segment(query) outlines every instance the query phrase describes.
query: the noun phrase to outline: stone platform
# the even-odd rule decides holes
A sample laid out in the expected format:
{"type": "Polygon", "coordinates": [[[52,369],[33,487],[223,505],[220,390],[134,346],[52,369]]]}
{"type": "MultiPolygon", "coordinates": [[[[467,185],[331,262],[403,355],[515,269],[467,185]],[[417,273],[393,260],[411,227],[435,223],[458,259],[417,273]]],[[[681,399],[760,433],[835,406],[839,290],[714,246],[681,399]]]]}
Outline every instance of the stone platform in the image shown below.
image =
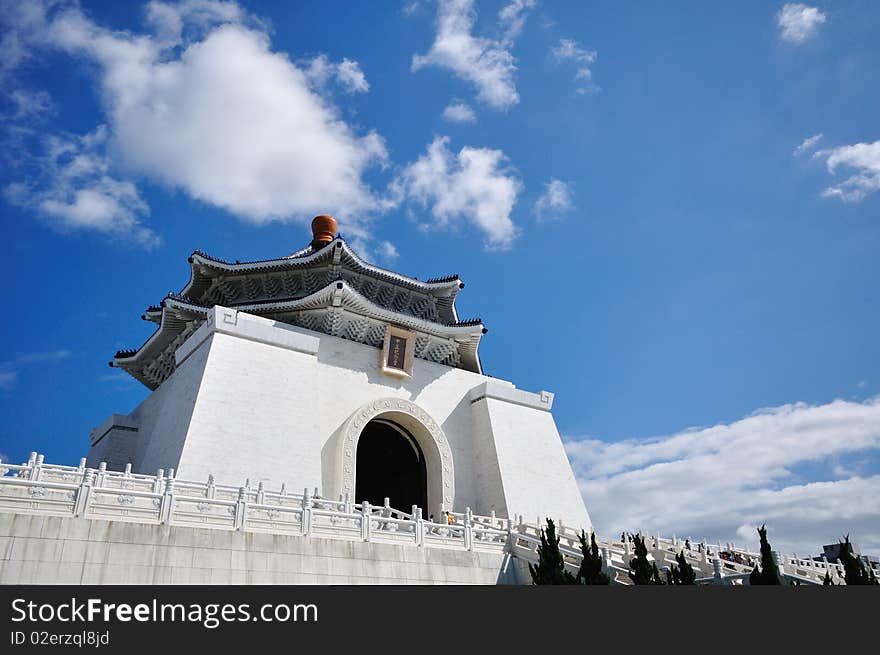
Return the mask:
{"type": "Polygon", "coordinates": [[[455,549],[261,533],[52,516],[0,513],[0,584],[434,584],[524,584],[530,579],[525,562],[505,552],[484,552],[455,549]]]}

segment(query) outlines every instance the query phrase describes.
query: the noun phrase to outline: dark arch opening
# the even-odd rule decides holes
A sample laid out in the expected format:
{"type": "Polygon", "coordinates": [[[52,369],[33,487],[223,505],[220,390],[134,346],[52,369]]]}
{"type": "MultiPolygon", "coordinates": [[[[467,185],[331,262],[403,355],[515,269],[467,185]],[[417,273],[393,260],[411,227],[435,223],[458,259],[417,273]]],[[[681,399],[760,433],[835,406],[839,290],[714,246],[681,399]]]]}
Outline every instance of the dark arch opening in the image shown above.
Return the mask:
{"type": "Polygon", "coordinates": [[[386,497],[390,499],[390,506],[409,513],[413,504],[425,510],[427,503],[427,469],[424,455],[416,440],[404,429],[392,422],[375,418],[365,426],[358,441],[356,460],[356,483],[355,498],[358,503],[366,501],[374,505],[383,505],[386,497]]]}

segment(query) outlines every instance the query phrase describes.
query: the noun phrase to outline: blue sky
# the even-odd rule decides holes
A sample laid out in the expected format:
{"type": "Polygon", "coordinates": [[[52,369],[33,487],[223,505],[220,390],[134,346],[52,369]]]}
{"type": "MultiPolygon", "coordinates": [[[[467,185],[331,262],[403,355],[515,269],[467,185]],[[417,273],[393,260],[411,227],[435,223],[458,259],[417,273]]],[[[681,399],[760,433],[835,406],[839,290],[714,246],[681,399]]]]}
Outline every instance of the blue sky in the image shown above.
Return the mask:
{"type": "Polygon", "coordinates": [[[231,3],[192,0],[179,3],[3,3],[0,78],[3,154],[0,182],[7,306],[0,357],[0,454],[17,461],[36,449],[57,463],[75,461],[87,451],[87,432],[111,412],[127,413],[148,391],[105,364],[117,349],[140,346],[152,330],[139,314],[188,280],[186,258],[196,247],[226,259],[263,259],[287,254],[306,244],[312,215],[332,212],[355,247],[379,264],[422,278],[456,272],[468,283],[458,302],[460,316],[481,316],[490,330],[480,349],[485,371],[526,389],[555,391],[554,413],[594,519],[603,532],[642,528],[752,541],[751,525],[767,520],[792,547],[830,542],[849,529],[861,544],[880,549],[880,341],[880,257],[880,7],[871,2],[792,4],[761,2],[601,3],[563,2],[231,3]],[[720,515],[710,506],[721,497],[745,509],[720,515]]]}

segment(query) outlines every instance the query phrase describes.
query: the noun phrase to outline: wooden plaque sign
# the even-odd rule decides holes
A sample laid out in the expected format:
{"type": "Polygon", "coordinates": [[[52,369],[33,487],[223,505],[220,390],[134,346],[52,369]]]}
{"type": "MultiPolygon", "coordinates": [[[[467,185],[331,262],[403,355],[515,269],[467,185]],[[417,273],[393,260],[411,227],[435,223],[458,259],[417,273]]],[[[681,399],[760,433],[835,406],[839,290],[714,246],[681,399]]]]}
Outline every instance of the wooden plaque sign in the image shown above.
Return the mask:
{"type": "Polygon", "coordinates": [[[386,361],[386,366],[402,370],[405,370],[405,356],[407,343],[405,338],[392,334],[390,337],[388,353],[386,361]]]}
{"type": "Polygon", "coordinates": [[[415,339],[415,333],[391,326],[387,326],[381,357],[381,368],[385,374],[400,377],[410,377],[412,373],[415,339]]]}

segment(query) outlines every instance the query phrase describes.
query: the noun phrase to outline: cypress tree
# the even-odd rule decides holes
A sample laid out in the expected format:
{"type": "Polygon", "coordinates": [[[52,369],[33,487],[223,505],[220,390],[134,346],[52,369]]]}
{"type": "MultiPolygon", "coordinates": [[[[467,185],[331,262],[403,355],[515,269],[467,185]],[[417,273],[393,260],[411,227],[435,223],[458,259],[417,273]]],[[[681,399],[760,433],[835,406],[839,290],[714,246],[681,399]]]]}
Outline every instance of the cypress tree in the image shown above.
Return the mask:
{"type": "Polygon", "coordinates": [[[758,530],[760,541],[760,547],[761,559],[760,568],[756,565],[749,577],[749,581],[750,585],[781,585],[782,583],[779,577],[777,566],[773,560],[771,547],[767,539],[767,531],[763,524],[758,530]]]}
{"type": "Polygon", "coordinates": [[[634,541],[635,556],[630,562],[630,567],[629,576],[636,585],[664,585],[655,563],[650,563],[647,558],[647,549],[643,538],[635,534],[634,541]]]}
{"type": "Polygon", "coordinates": [[[678,585],[695,585],[696,575],[692,566],[687,562],[683,551],[679,551],[681,552],[675,557],[677,564],[672,566],[672,580],[671,584],[678,585]]]}
{"type": "Polygon", "coordinates": [[[556,535],[556,529],[553,520],[548,517],[546,531],[542,528],[540,536],[541,544],[537,549],[538,561],[537,565],[529,564],[529,568],[534,585],[559,585],[578,584],[575,576],[565,569],[564,560],[559,548],[559,539],[556,535]]]}
{"type": "Polygon", "coordinates": [[[602,572],[602,559],[600,555],[594,532],[591,532],[590,542],[588,544],[584,530],[579,536],[582,556],[582,561],[577,576],[577,582],[581,584],[590,585],[610,585],[610,580],[609,576],[602,572]]]}
{"type": "Polygon", "coordinates": [[[877,585],[878,582],[872,570],[867,570],[861,559],[855,555],[849,540],[849,536],[845,535],[845,542],[840,544],[840,560],[844,567],[846,585],[877,585]]]}
{"type": "Polygon", "coordinates": [[[830,575],[830,572],[826,571],[826,574],[823,580],[823,586],[834,586],[830,575]]]}

